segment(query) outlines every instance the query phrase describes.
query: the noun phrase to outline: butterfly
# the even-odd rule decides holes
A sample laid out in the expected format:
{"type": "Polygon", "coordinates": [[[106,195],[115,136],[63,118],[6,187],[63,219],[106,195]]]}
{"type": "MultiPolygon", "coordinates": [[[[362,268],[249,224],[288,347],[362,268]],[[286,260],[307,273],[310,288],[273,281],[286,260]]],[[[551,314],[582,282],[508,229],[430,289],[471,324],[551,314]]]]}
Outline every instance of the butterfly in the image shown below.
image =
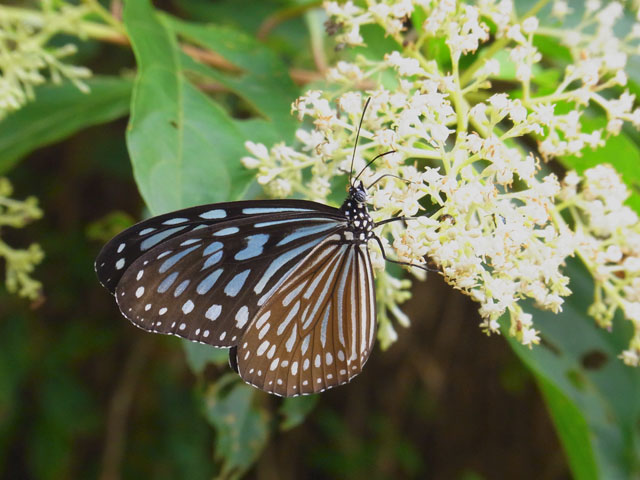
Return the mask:
{"type": "Polygon", "coordinates": [[[174,335],[193,341],[229,349],[229,364],[246,382],[269,393],[287,397],[320,392],[349,382],[361,372],[371,353],[376,334],[376,302],[374,278],[368,243],[373,240],[378,242],[386,259],[381,241],[373,231],[382,224],[405,219],[399,216],[374,223],[367,209],[367,189],[359,178],[362,172],[350,184],[348,195],[340,208],[303,200],[264,200],[221,203],[193,207],[153,217],[124,230],[105,245],[94,264],[99,281],[114,295],[121,313],[135,325],[146,331],[174,335]]]}

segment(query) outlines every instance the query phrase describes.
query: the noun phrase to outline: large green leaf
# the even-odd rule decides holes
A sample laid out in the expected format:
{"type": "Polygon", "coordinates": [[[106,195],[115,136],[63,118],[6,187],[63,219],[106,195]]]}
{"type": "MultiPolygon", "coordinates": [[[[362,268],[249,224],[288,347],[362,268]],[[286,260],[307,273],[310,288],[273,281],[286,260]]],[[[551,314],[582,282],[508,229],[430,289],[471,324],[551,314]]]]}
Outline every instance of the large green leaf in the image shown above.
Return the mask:
{"type": "Polygon", "coordinates": [[[609,332],[596,326],[593,319],[586,314],[593,295],[593,284],[587,272],[575,262],[571,262],[568,268],[573,293],[567,300],[560,315],[537,310],[533,317],[541,333],[543,344],[530,350],[510,338],[511,346],[537,378],[566,452],[575,477],[580,480],[593,478],[620,479],[640,478],[640,370],[624,365],[617,356],[627,345],[631,335],[630,323],[617,318],[613,330],[609,332]]]}
{"type": "Polygon", "coordinates": [[[207,25],[189,23],[170,17],[165,17],[171,26],[183,39],[215,52],[240,69],[243,73],[231,75],[195,62],[185,63],[187,69],[191,69],[210,78],[223,85],[250,104],[258,112],[278,131],[277,140],[291,141],[298,124],[297,120],[290,114],[290,105],[298,94],[298,89],[293,83],[284,64],[273,52],[251,37],[236,29],[211,24],[207,25]]]}
{"type": "Polygon", "coordinates": [[[217,459],[221,461],[222,466],[219,478],[237,478],[253,464],[265,445],[268,435],[268,417],[263,410],[254,405],[254,395],[255,389],[251,389],[241,382],[235,374],[228,374],[223,377],[205,393],[206,411],[207,420],[216,428],[218,434],[215,451],[217,459]]]}
{"type": "Polygon", "coordinates": [[[158,14],[147,0],[125,3],[124,21],[132,43],[139,69],[135,84],[127,140],[137,184],[145,201],[153,214],[193,205],[239,198],[250,181],[250,173],[241,166],[240,158],[247,153],[244,147],[245,136],[223,109],[185,77],[180,47],[167,21],[158,14]]]}
{"type": "Polygon", "coordinates": [[[536,376],[538,385],[546,401],[550,413],[562,444],[565,446],[568,462],[575,478],[579,480],[598,480],[598,469],[594,452],[590,440],[589,426],[585,417],[576,404],[558,387],[541,375],[536,376]]]}
{"type": "Polygon", "coordinates": [[[186,355],[186,359],[189,366],[194,373],[202,373],[207,365],[210,363],[221,365],[228,363],[228,349],[218,348],[214,348],[209,345],[183,340],[183,345],[186,355]]]}
{"type": "Polygon", "coordinates": [[[317,404],[319,399],[319,395],[308,395],[306,396],[285,398],[281,405],[280,412],[284,417],[280,426],[284,430],[289,430],[301,424],[307,417],[317,404]]]}
{"type": "Polygon", "coordinates": [[[29,103],[15,113],[11,114],[0,122],[0,175],[9,169],[22,157],[36,149],[63,139],[84,128],[114,120],[128,114],[132,85],[132,81],[126,78],[97,76],[86,82],[90,88],[90,93],[83,93],[70,83],[65,83],[58,85],[47,84],[36,89],[36,101],[29,103]]]}

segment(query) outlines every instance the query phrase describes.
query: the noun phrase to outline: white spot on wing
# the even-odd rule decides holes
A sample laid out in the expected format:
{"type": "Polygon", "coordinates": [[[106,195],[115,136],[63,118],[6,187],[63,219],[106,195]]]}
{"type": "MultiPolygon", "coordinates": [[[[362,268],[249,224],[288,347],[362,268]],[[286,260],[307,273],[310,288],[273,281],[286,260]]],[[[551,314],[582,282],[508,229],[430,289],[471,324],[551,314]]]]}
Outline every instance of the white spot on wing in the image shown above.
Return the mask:
{"type": "Polygon", "coordinates": [[[288,314],[284,321],[279,325],[277,331],[277,335],[281,335],[288,326],[291,321],[295,316],[298,312],[300,307],[300,301],[298,300],[295,305],[291,309],[288,314]]]}
{"type": "Polygon", "coordinates": [[[175,217],[177,218],[172,218],[164,221],[162,224],[165,225],[174,225],[187,222],[190,219],[175,217]]]}
{"type": "Polygon", "coordinates": [[[183,304],[182,309],[183,313],[186,314],[190,313],[194,308],[194,303],[190,300],[189,300],[183,304]]]}
{"type": "Polygon", "coordinates": [[[297,338],[297,324],[294,324],[291,334],[285,345],[287,352],[291,352],[293,348],[295,342],[297,338]]]}
{"type": "Polygon", "coordinates": [[[217,269],[205,277],[197,286],[196,290],[198,294],[203,295],[207,293],[213,286],[223,271],[223,269],[217,269]]]}
{"type": "MultiPolygon", "coordinates": [[[[185,225],[180,227],[177,227],[168,229],[151,236],[142,241],[140,245],[140,249],[144,251],[158,244],[168,237],[176,233],[185,229],[185,225]]],[[[139,233],[142,235],[145,230],[139,233]]],[[[153,231],[153,229],[150,230],[153,231]]]]}
{"type": "Polygon", "coordinates": [[[202,239],[196,238],[192,238],[194,239],[189,239],[184,241],[180,243],[180,246],[187,246],[196,243],[198,243],[202,241],[202,239]]]}
{"type": "Polygon", "coordinates": [[[236,314],[235,318],[236,322],[236,327],[240,329],[244,327],[244,326],[247,322],[249,317],[249,311],[247,306],[242,306],[238,311],[236,314]]]}
{"type": "Polygon", "coordinates": [[[177,297],[183,293],[189,284],[191,280],[187,279],[182,282],[176,288],[174,292],[174,297],[177,297]]]}
{"type": "Polygon", "coordinates": [[[159,273],[164,273],[172,267],[179,261],[184,257],[199,247],[200,246],[196,245],[181,251],[173,255],[169,258],[163,262],[159,269],[159,273]]]}
{"type": "Polygon", "coordinates": [[[259,339],[262,340],[270,328],[270,323],[266,323],[259,333],[258,336],[259,339]]]}
{"type": "Polygon", "coordinates": [[[225,236],[234,234],[238,232],[240,228],[234,227],[228,227],[214,233],[213,236],[225,236]]]}
{"type": "Polygon", "coordinates": [[[302,349],[301,354],[304,355],[305,355],[309,346],[311,335],[312,334],[308,334],[304,339],[302,345],[302,349]]]}
{"type": "Polygon", "coordinates": [[[301,283],[293,290],[286,295],[282,302],[283,306],[288,306],[291,302],[300,292],[304,287],[306,284],[308,280],[305,280],[305,281],[301,283]]]}
{"type": "Polygon", "coordinates": [[[178,272],[173,272],[162,281],[159,285],[157,289],[158,294],[159,293],[165,293],[171,286],[176,279],[178,275],[178,272]]]}
{"type": "Polygon", "coordinates": [[[227,296],[234,297],[239,293],[243,286],[247,278],[251,271],[252,270],[248,269],[244,271],[235,275],[229,282],[225,287],[224,292],[227,296]]]}
{"type": "Polygon", "coordinates": [[[254,207],[252,208],[244,208],[242,211],[243,214],[254,214],[273,213],[288,212],[311,211],[310,209],[300,208],[276,207],[254,207]]]}
{"type": "Polygon", "coordinates": [[[258,347],[256,354],[259,356],[263,355],[265,351],[266,351],[270,344],[270,342],[266,340],[258,347]]]}
{"type": "Polygon", "coordinates": [[[258,234],[247,237],[247,247],[237,253],[234,257],[237,260],[246,260],[261,255],[263,252],[265,243],[269,240],[269,235],[265,234],[258,234]]]}
{"type": "Polygon", "coordinates": [[[222,308],[221,305],[214,304],[206,311],[205,316],[208,319],[212,321],[216,320],[219,316],[221,312],[222,308]]]}
{"type": "Polygon", "coordinates": [[[200,218],[207,219],[218,219],[225,218],[227,214],[226,214],[225,210],[221,209],[215,209],[203,213],[199,215],[200,218]]]}
{"type": "Polygon", "coordinates": [[[259,316],[261,317],[257,320],[255,325],[256,329],[258,329],[262,328],[263,324],[268,320],[271,314],[270,310],[259,316]]]}

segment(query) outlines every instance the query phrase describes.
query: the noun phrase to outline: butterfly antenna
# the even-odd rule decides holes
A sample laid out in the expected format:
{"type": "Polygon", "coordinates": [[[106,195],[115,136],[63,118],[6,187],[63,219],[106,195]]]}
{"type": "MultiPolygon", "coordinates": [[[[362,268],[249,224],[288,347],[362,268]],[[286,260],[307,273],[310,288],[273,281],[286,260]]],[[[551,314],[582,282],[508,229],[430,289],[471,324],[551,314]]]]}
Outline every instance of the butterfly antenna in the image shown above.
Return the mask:
{"type": "Polygon", "coordinates": [[[366,187],[366,190],[368,190],[381,180],[386,177],[392,177],[402,181],[408,184],[415,184],[418,182],[414,182],[407,179],[405,179],[396,175],[387,173],[382,175],[376,179],[373,183],[366,187]]]}
{"type": "Polygon", "coordinates": [[[367,168],[379,158],[389,154],[396,153],[396,151],[395,150],[391,150],[378,155],[368,162],[358,174],[355,179],[355,180],[359,180],[358,179],[367,168]]]}
{"type": "Polygon", "coordinates": [[[349,184],[352,185],[352,177],[354,161],[361,128],[366,111],[372,97],[368,97],[366,102],[361,117],[358,128],[355,142],[353,151],[351,164],[349,174],[349,184]]]}

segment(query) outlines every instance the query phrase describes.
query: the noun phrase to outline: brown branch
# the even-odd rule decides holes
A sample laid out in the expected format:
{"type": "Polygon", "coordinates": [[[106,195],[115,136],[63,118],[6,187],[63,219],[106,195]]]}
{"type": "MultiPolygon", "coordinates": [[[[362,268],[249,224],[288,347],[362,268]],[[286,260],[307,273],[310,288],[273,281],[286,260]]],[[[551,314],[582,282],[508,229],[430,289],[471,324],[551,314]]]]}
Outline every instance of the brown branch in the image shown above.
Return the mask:
{"type": "MultiPolygon", "coordinates": [[[[181,48],[185,53],[201,63],[226,71],[233,73],[241,73],[243,70],[227,60],[219,54],[213,51],[204,49],[188,44],[181,44],[181,48]]],[[[325,77],[319,72],[315,71],[291,68],[288,73],[297,85],[303,85],[315,81],[321,80],[325,77]]],[[[125,35],[112,34],[99,36],[99,40],[124,46],[130,46],[129,40],[125,35]]]]}
{"type": "Polygon", "coordinates": [[[122,0],[112,0],[110,3],[110,7],[109,9],[112,15],[117,19],[121,21],[122,21],[123,15],[123,7],[122,0]]]}
{"type": "Polygon", "coordinates": [[[324,75],[317,71],[308,70],[292,68],[289,70],[289,74],[293,80],[297,85],[305,85],[312,82],[320,81],[325,79],[324,75]]]}
{"type": "Polygon", "coordinates": [[[322,5],[322,1],[317,1],[306,4],[282,9],[267,17],[260,26],[256,34],[257,39],[263,41],[268,37],[272,30],[282,23],[303,14],[310,9],[316,8],[322,5]]]}
{"type": "Polygon", "coordinates": [[[199,48],[188,44],[182,44],[181,47],[185,53],[200,62],[223,70],[235,73],[241,73],[243,70],[230,62],[216,52],[199,48]]]}

